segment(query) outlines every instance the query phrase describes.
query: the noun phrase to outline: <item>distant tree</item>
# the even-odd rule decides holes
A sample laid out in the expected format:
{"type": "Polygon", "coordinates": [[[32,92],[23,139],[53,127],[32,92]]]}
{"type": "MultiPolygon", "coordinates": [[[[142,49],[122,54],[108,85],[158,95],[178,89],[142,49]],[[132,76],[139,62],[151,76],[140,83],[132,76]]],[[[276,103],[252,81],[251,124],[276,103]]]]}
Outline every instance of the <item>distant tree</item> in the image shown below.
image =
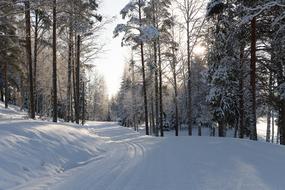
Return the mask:
{"type": "Polygon", "coordinates": [[[144,107],[145,115],[145,119],[146,135],[149,135],[149,128],[148,111],[147,90],[146,79],[144,47],[144,43],[152,40],[158,37],[158,30],[153,26],[146,23],[143,17],[143,7],[147,4],[142,0],[138,0],[134,1],[130,1],[120,12],[124,20],[127,16],[129,19],[127,24],[118,24],[114,31],[114,37],[117,37],[121,33],[125,34],[121,45],[133,45],[135,49],[136,47],[140,47],[140,52],[142,68],[143,87],[144,107]]]}
{"type": "Polygon", "coordinates": [[[33,75],[32,56],[31,37],[31,28],[30,9],[30,2],[29,0],[25,0],[24,2],[25,6],[25,20],[26,26],[25,24],[26,38],[26,61],[28,65],[29,71],[28,70],[29,76],[29,99],[29,109],[30,117],[33,119],[35,119],[35,110],[34,91],[34,86],[33,75]]]}

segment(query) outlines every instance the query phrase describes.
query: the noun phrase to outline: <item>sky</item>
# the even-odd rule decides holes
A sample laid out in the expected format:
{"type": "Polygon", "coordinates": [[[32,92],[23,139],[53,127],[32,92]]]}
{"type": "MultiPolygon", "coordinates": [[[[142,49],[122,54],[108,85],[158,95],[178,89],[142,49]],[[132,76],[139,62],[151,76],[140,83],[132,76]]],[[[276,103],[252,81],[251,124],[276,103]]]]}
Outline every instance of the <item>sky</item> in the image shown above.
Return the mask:
{"type": "Polygon", "coordinates": [[[128,0],[101,0],[101,7],[99,11],[102,15],[108,18],[116,17],[115,21],[107,25],[106,28],[101,37],[102,42],[106,44],[105,48],[106,52],[101,55],[99,59],[94,60],[96,67],[98,73],[103,76],[106,82],[108,93],[110,97],[114,96],[119,90],[123,72],[126,58],[127,57],[126,48],[121,48],[121,39],[119,38],[113,39],[113,31],[118,23],[122,22],[121,17],[119,13],[122,8],[130,1],[128,0]]]}

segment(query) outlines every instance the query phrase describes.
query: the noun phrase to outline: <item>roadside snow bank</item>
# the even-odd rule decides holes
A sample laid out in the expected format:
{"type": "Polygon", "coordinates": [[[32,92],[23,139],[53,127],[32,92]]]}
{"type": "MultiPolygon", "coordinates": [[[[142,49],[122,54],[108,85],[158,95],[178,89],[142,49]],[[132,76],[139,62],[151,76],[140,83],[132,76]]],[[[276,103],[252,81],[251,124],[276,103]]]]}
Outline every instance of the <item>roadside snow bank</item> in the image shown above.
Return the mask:
{"type": "Polygon", "coordinates": [[[8,120],[16,119],[20,119],[27,118],[27,113],[20,110],[20,108],[16,106],[10,105],[9,106],[6,110],[5,107],[5,106],[3,102],[0,102],[0,122],[1,120],[5,120],[10,119],[8,120]]]}
{"type": "Polygon", "coordinates": [[[87,163],[102,152],[97,146],[103,147],[102,142],[99,137],[85,129],[76,128],[75,126],[63,124],[56,124],[48,122],[23,120],[21,121],[0,121],[0,189],[8,189],[19,185],[31,180],[31,179],[44,176],[51,176],[64,171],[87,163]]]}

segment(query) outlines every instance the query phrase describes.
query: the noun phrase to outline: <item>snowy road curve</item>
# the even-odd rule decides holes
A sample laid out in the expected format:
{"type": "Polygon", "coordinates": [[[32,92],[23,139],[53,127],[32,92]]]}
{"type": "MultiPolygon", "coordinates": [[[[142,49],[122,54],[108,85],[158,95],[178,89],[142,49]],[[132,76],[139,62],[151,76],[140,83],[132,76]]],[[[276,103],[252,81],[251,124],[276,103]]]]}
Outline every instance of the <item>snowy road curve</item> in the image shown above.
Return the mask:
{"type": "Polygon", "coordinates": [[[37,179],[15,189],[20,189],[35,190],[40,189],[63,190],[189,190],[234,189],[243,190],[248,189],[252,190],[256,189],[261,190],[266,189],[281,190],[285,186],[285,182],[282,179],[282,171],[285,171],[285,148],[278,146],[273,146],[269,144],[246,141],[241,141],[237,139],[227,139],[204,137],[174,137],[158,138],[141,136],[130,129],[123,128],[113,123],[98,123],[95,122],[88,125],[88,129],[91,133],[95,133],[101,138],[105,140],[106,144],[102,147],[101,154],[85,163],[55,176],[37,179]]]}

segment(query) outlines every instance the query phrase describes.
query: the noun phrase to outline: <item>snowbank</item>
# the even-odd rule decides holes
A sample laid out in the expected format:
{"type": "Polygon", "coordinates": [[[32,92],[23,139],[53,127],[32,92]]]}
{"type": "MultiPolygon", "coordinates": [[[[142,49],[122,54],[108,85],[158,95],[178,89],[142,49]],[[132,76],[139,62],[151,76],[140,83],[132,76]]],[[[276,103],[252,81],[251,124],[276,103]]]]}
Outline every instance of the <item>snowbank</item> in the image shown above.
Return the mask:
{"type": "Polygon", "coordinates": [[[99,155],[101,152],[98,146],[102,147],[102,142],[98,136],[89,132],[88,130],[76,128],[75,126],[63,124],[55,124],[47,122],[37,121],[0,121],[0,189],[8,189],[24,183],[38,177],[48,176],[52,176],[75,167],[82,165],[99,155]]]}

